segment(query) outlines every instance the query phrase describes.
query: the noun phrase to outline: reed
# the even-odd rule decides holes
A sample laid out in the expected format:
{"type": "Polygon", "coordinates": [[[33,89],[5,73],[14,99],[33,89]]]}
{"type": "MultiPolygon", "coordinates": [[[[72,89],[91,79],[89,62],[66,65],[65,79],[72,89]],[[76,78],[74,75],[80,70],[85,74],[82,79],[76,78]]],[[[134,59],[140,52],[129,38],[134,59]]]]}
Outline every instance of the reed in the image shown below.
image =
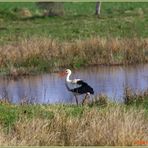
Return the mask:
{"type": "Polygon", "coordinates": [[[145,103],[145,99],[146,101],[148,97],[148,90],[141,91],[135,92],[133,92],[131,88],[126,87],[124,90],[124,96],[123,100],[124,98],[124,103],[128,105],[132,104],[133,106],[133,103],[140,104],[138,103],[142,104],[140,103],[145,103]]]}
{"type": "Polygon", "coordinates": [[[26,39],[16,43],[0,46],[0,69],[7,69],[8,73],[12,75],[26,74],[31,73],[34,71],[52,71],[57,70],[62,67],[69,67],[78,68],[82,66],[101,64],[109,65],[128,64],[132,64],[143,63],[148,62],[148,39],[132,38],[133,39],[125,38],[120,39],[118,38],[110,38],[112,39],[96,37],[98,38],[91,38],[84,40],[76,40],[72,42],[62,42],[48,38],[33,38],[29,40],[26,39]]]}

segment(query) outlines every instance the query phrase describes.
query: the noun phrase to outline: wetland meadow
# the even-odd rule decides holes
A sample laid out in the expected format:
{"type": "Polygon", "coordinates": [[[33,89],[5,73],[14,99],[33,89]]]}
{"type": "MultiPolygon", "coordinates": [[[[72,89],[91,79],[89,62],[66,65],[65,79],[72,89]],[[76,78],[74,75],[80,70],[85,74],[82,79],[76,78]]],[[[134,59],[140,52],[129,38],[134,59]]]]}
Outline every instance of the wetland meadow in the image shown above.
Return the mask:
{"type": "Polygon", "coordinates": [[[138,146],[144,146],[148,144],[148,45],[148,3],[140,2],[101,2],[101,15],[95,15],[96,2],[79,2],[51,3],[45,6],[40,6],[35,2],[0,2],[0,146],[138,146]],[[95,94],[82,105],[83,96],[79,96],[79,104],[77,107],[74,97],[65,87],[65,78],[59,77],[59,72],[68,68],[72,69],[73,74],[72,78],[80,78],[89,83],[94,89],[95,94]],[[50,6],[50,10],[47,14],[47,6],[50,6]]]}

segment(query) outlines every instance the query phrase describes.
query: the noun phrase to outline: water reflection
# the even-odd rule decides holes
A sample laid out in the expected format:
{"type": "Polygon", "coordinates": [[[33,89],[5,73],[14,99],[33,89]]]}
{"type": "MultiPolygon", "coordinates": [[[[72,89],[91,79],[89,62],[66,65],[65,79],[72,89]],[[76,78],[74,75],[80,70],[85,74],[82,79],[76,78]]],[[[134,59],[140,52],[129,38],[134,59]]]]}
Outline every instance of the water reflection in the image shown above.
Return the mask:
{"type": "MultiPolygon", "coordinates": [[[[8,78],[0,77],[0,98],[6,97],[10,99],[11,102],[15,103],[19,103],[23,100],[32,103],[75,103],[75,99],[74,99],[72,94],[66,90],[64,78],[60,78],[57,74],[46,74],[42,75],[25,77],[22,77],[16,80],[8,78]]],[[[148,64],[144,65],[133,66],[123,67],[119,66],[113,67],[105,66],[101,66],[85,68],[73,72],[73,74],[71,78],[80,78],[87,82],[94,88],[95,94],[96,95],[101,93],[105,94],[111,98],[118,101],[122,101],[123,94],[124,92],[124,88],[128,86],[129,87],[133,89],[133,91],[148,89],[148,64]]]]}

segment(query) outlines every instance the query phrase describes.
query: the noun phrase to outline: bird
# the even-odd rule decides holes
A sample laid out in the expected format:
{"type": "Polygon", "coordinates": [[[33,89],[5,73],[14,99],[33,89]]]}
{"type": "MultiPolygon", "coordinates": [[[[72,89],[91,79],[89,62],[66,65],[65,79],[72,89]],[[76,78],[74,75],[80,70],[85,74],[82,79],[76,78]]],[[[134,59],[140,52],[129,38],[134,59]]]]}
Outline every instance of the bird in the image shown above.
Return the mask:
{"type": "Polygon", "coordinates": [[[72,92],[75,97],[77,106],[78,104],[78,100],[77,95],[79,95],[86,94],[85,97],[86,100],[86,96],[91,95],[89,94],[94,94],[94,91],[92,87],[87,84],[87,83],[80,79],[75,79],[71,80],[70,77],[72,73],[70,69],[67,69],[65,70],[63,75],[66,75],[65,82],[66,87],[68,90],[68,91],[72,92]]]}

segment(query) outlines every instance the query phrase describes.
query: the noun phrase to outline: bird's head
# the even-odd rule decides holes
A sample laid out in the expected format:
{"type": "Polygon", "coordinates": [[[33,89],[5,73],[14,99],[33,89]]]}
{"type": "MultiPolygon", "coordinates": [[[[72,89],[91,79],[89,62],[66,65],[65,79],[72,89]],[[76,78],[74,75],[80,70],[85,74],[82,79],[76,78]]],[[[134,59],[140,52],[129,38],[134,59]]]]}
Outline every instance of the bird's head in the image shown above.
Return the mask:
{"type": "Polygon", "coordinates": [[[70,69],[66,69],[65,72],[66,75],[71,74],[71,70],[70,69]]]}
{"type": "Polygon", "coordinates": [[[59,73],[61,77],[63,77],[71,74],[71,70],[69,69],[67,69],[59,73]]]}

